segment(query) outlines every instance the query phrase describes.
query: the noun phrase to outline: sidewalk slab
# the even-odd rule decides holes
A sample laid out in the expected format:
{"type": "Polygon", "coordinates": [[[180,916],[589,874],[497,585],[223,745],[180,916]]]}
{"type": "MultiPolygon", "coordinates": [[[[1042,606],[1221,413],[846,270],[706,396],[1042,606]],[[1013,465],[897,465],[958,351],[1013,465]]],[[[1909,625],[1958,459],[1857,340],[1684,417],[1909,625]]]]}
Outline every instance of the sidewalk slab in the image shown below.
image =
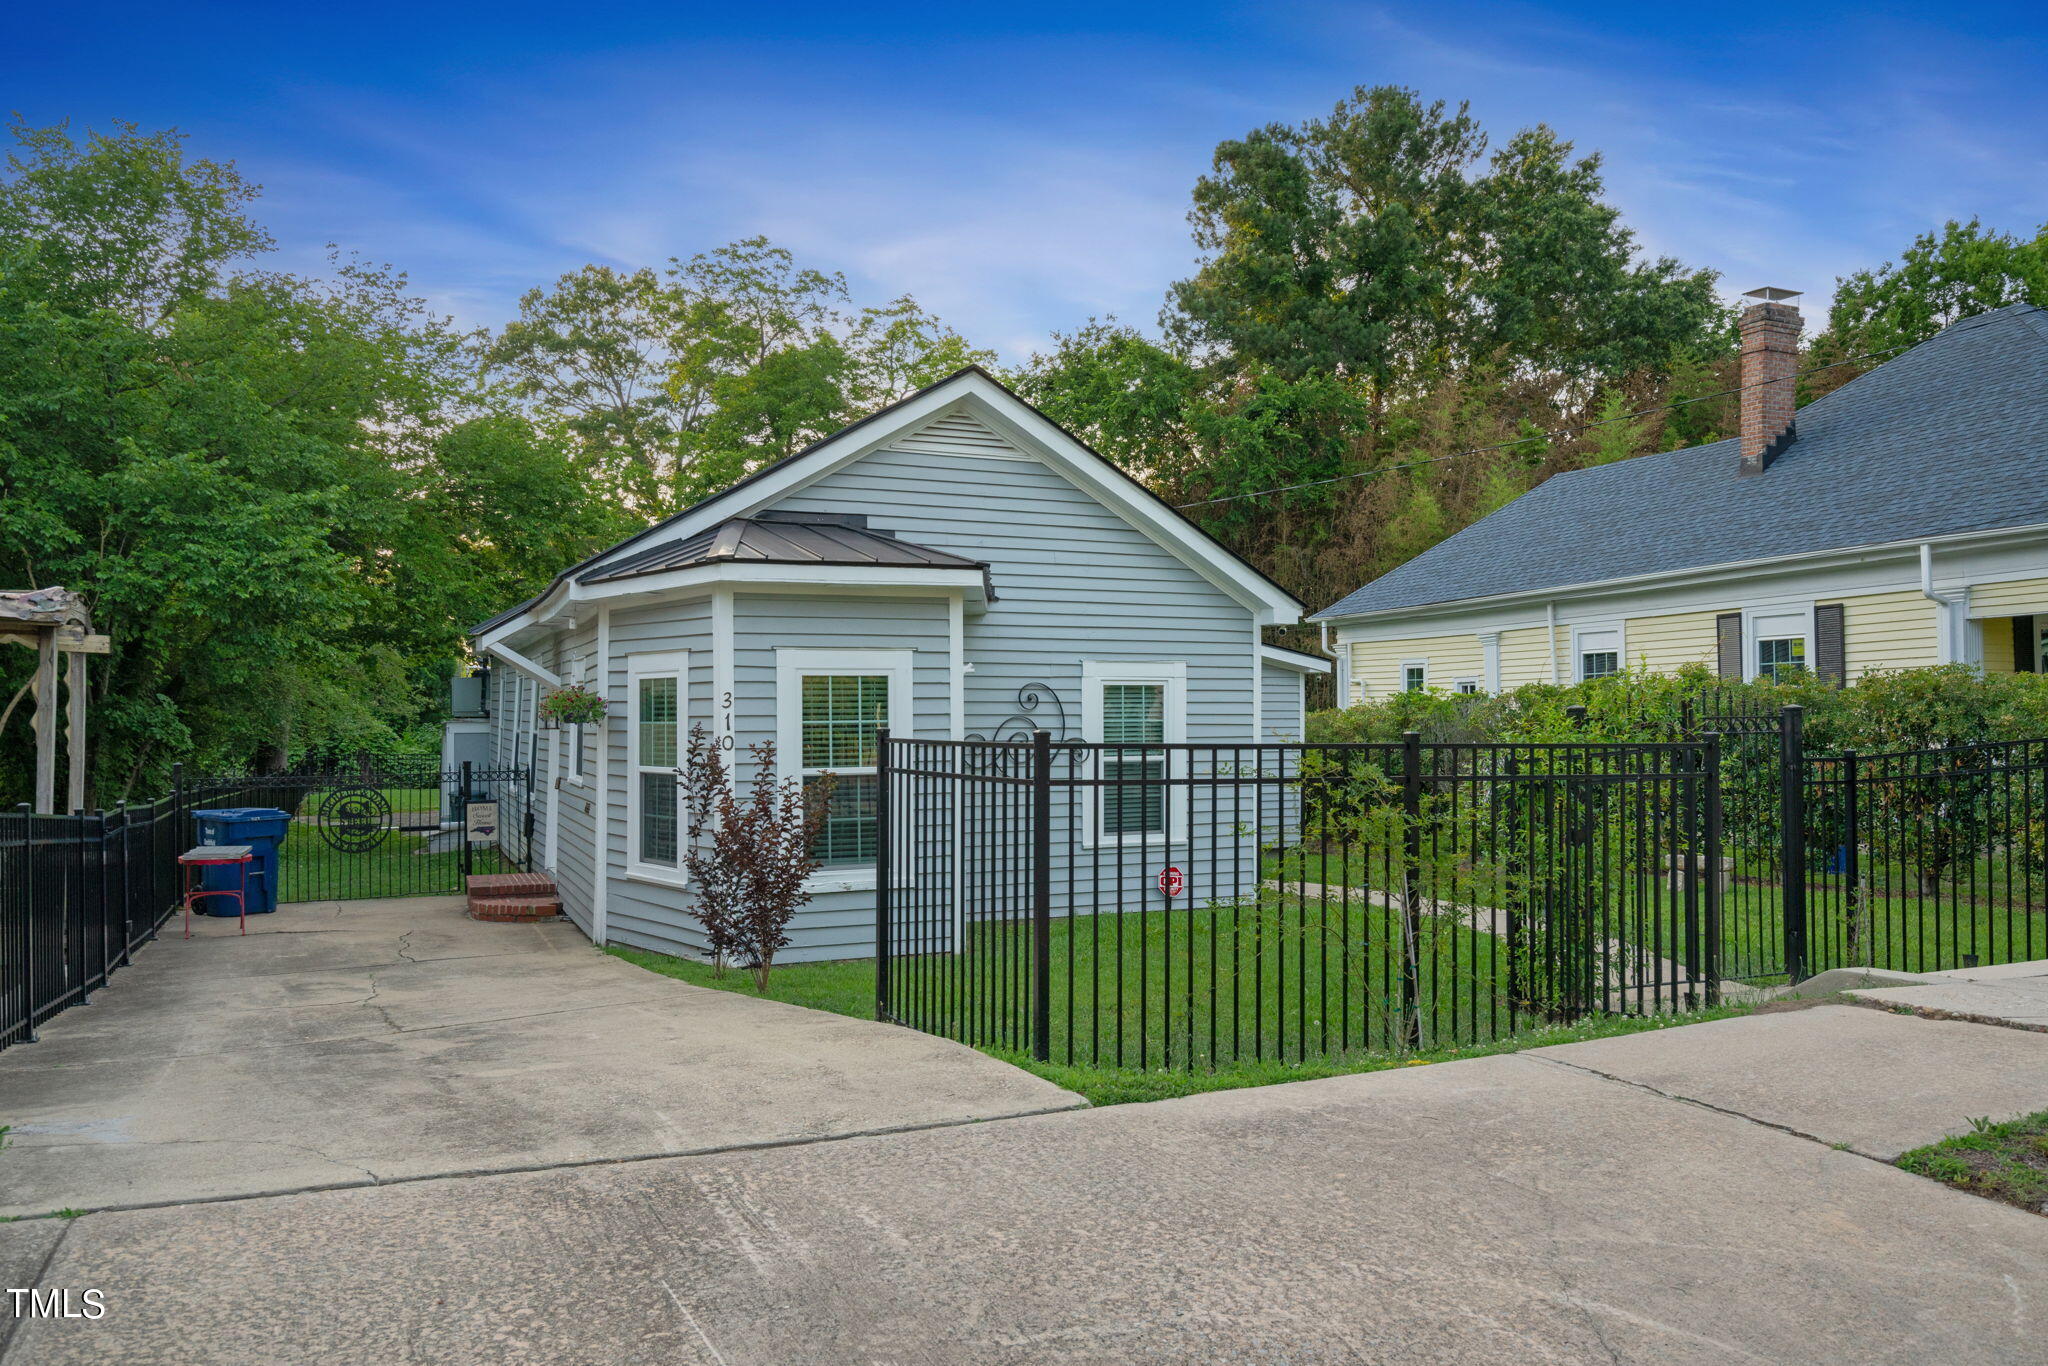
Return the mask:
{"type": "Polygon", "coordinates": [[[1983,1366],[2037,1362],[2048,1317],[2048,1220],[1947,1189],[1853,1154],[1547,1061],[1498,1057],[1160,1102],[784,1149],[86,1216],[60,1246],[43,1284],[105,1290],[105,1320],[26,1323],[9,1365],[435,1361],[784,1364],[1273,1363],[1742,1363],[1983,1366]]]}
{"type": "Polygon", "coordinates": [[[0,1162],[0,1215],[233,1197],[448,1174],[620,1160],[976,1120],[1078,1106],[1080,1097],[967,1047],[915,1031],[687,985],[598,952],[570,926],[486,926],[466,919],[459,896],[356,912],[353,906],[284,907],[248,938],[219,932],[152,943],[101,993],[44,1024],[41,1041],[0,1052],[0,1123],[15,1126],[0,1162]]]}
{"type": "Polygon", "coordinates": [[[1525,1056],[1562,1063],[1781,1127],[1888,1162],[1902,1152],[1969,1129],[1968,1117],[1988,1115],[1998,1120],[2048,1107],[2048,1037],[1976,1025],[1915,1018],[1856,1006],[1826,1005],[1534,1050],[1525,1056]]]}
{"type": "Polygon", "coordinates": [[[1917,983],[1849,992],[1856,998],[1891,1007],[1911,1010],[1937,1018],[1951,1018],[2032,1031],[2048,1031],[2048,962],[2036,961],[1953,970],[1926,975],[1917,983]]]}

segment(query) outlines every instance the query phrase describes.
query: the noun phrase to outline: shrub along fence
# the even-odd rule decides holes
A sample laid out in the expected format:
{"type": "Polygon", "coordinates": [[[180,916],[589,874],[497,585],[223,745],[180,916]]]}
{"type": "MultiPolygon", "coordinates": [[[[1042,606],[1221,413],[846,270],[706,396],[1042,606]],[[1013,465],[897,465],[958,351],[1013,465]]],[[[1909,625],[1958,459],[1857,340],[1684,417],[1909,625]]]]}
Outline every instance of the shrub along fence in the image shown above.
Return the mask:
{"type": "Polygon", "coordinates": [[[1666,1012],[1713,1004],[1738,985],[1783,985],[1836,966],[1932,971],[2048,956],[2048,740],[2005,741],[1878,754],[1807,754],[1801,708],[1687,709],[1666,743],[1393,743],[1139,746],[891,740],[882,746],[878,1016],[969,1043],[1086,1065],[1201,1069],[1240,1061],[1321,1059],[1472,1043],[1593,1014],[1666,1012]]]}

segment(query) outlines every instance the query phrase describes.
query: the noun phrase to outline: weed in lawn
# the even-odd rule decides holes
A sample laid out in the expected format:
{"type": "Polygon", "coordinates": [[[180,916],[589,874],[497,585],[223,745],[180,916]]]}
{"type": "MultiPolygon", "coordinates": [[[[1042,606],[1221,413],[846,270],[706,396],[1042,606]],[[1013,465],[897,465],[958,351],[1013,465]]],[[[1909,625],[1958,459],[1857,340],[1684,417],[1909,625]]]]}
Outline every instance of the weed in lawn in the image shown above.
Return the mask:
{"type": "Polygon", "coordinates": [[[1963,1191],[2011,1204],[2034,1213],[2048,1213],[2048,1110],[2009,1120],[1996,1122],[1987,1117],[1967,1117],[1971,1131],[1901,1155],[1896,1164],[1903,1170],[1941,1181],[1963,1191]]]}

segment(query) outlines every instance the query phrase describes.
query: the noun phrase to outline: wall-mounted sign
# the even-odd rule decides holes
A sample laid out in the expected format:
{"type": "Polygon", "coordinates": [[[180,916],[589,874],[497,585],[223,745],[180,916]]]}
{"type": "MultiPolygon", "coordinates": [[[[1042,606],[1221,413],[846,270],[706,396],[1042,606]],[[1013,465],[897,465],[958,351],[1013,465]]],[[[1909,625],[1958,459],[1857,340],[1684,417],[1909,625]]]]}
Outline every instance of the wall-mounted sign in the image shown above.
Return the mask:
{"type": "Polygon", "coordinates": [[[1161,893],[1170,898],[1179,895],[1184,889],[1185,883],[1183,873],[1178,867],[1170,866],[1158,873],[1157,885],[1161,893]]]}
{"type": "Polygon", "coordinates": [[[498,803],[494,801],[472,801],[467,804],[465,810],[466,839],[473,844],[493,841],[497,834],[499,819],[498,803]]]}

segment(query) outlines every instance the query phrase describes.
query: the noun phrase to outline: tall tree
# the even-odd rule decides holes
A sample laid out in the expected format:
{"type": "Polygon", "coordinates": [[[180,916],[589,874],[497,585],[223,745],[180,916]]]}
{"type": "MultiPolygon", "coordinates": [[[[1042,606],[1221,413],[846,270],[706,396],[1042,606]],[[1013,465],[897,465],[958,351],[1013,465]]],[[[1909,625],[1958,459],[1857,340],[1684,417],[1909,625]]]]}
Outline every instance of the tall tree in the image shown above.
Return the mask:
{"type": "Polygon", "coordinates": [[[1885,352],[1924,341],[1947,325],[1980,313],[2023,301],[2048,308],[2048,223],[2028,237],[1989,231],[1975,218],[1965,223],[1950,219],[1939,232],[1922,233],[1895,261],[1839,279],[1826,331],[1813,348],[1818,356],[1830,360],[1885,352]]]}

